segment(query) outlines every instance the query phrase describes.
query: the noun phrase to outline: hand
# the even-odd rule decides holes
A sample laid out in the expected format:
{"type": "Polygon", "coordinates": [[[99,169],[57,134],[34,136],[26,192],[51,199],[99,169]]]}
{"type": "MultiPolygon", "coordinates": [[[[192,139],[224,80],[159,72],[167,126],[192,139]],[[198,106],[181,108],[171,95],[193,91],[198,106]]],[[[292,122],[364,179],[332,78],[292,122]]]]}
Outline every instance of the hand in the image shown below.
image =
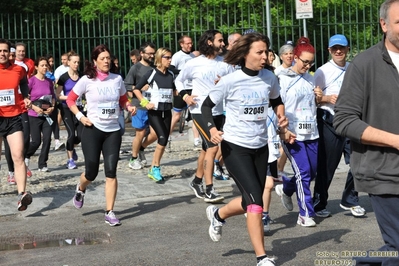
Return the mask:
{"type": "Polygon", "coordinates": [[[32,108],[39,116],[42,116],[44,113],[43,109],[40,108],[40,107],[33,105],[32,108]]]}
{"type": "Polygon", "coordinates": [[[85,126],[91,126],[93,125],[91,121],[85,116],[83,116],[80,120],[81,123],[85,126]]]}
{"type": "Polygon", "coordinates": [[[51,107],[49,108],[45,111],[43,111],[43,113],[49,115],[53,112],[54,108],[55,107],[51,107]]]}
{"type": "Polygon", "coordinates": [[[280,133],[280,139],[287,143],[292,144],[294,143],[296,139],[296,135],[287,129],[286,128],[284,133],[280,133]]]}
{"type": "Polygon", "coordinates": [[[210,131],[211,136],[210,141],[214,144],[218,144],[222,142],[223,140],[223,136],[224,132],[220,131],[217,130],[216,127],[213,127],[210,131]]]}
{"type": "Polygon", "coordinates": [[[287,117],[285,116],[278,116],[278,126],[282,128],[286,128],[288,126],[289,122],[287,117]]]}
{"type": "Polygon", "coordinates": [[[149,103],[145,106],[147,110],[150,110],[154,109],[155,105],[154,104],[150,102],[151,103],[149,103]]]}
{"type": "Polygon", "coordinates": [[[222,76],[217,75],[217,79],[214,80],[214,83],[215,85],[220,81],[221,77],[222,76]]]}
{"type": "Polygon", "coordinates": [[[186,105],[195,105],[196,103],[197,102],[193,99],[198,96],[197,95],[190,95],[186,97],[185,97],[184,101],[188,104],[186,105]]]}
{"type": "Polygon", "coordinates": [[[137,109],[137,107],[133,106],[128,106],[127,110],[129,111],[127,112],[130,112],[132,116],[136,115],[137,109]]]}
{"type": "Polygon", "coordinates": [[[26,98],[24,98],[24,103],[27,110],[28,108],[28,110],[32,108],[32,104],[30,99],[26,98]]]}
{"type": "Polygon", "coordinates": [[[314,88],[314,92],[316,99],[316,103],[320,103],[322,99],[323,95],[323,92],[319,86],[318,86],[314,88]]]}
{"type": "Polygon", "coordinates": [[[329,95],[328,98],[328,102],[335,105],[338,97],[338,95],[334,94],[333,95],[329,95]]]}

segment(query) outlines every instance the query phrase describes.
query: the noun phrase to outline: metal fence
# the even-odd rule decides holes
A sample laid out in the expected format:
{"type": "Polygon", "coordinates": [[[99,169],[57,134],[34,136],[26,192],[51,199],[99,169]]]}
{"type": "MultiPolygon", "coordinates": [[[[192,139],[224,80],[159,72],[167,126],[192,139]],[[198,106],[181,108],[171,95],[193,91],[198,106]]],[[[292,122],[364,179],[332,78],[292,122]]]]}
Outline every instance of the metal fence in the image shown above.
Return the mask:
{"type": "MultiPolygon", "coordinates": [[[[181,35],[186,34],[192,36],[195,48],[196,42],[203,31],[210,29],[217,29],[223,32],[226,42],[228,33],[239,32],[251,28],[266,34],[266,8],[264,0],[260,0],[257,5],[234,1],[225,1],[234,3],[211,6],[203,3],[196,6],[186,7],[182,6],[177,9],[172,9],[161,12],[154,7],[146,7],[139,16],[128,14],[114,14],[101,15],[89,22],[82,22],[79,17],[60,14],[0,14],[0,37],[8,39],[13,42],[23,42],[27,44],[27,57],[34,58],[42,55],[51,54],[55,57],[55,65],[60,64],[60,58],[62,54],[72,49],[81,55],[81,61],[89,58],[91,49],[101,43],[107,44],[119,59],[123,74],[127,72],[130,66],[129,51],[140,46],[142,42],[150,40],[160,47],[168,47],[175,51],[179,49],[177,41],[181,35]]],[[[333,1],[327,6],[321,6],[314,0],[314,18],[306,20],[306,27],[308,35],[316,49],[316,67],[328,61],[327,43],[330,36],[337,33],[345,34],[350,42],[352,56],[378,42],[382,35],[379,25],[379,6],[381,1],[358,1],[333,1]]],[[[295,19],[295,3],[291,0],[275,0],[270,4],[271,37],[272,46],[276,50],[288,40],[296,40],[305,33],[303,21],[295,19]]]]}

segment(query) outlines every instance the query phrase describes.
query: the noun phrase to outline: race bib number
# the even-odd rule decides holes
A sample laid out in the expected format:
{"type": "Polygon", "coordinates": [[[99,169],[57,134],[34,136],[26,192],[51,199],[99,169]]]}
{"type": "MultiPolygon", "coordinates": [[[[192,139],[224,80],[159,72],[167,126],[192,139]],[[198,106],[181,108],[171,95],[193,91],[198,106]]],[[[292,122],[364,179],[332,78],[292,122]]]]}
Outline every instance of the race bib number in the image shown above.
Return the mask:
{"type": "Polygon", "coordinates": [[[274,138],[270,138],[268,139],[270,154],[272,154],[278,158],[279,156],[280,158],[280,150],[279,152],[280,144],[279,137],[277,136],[272,137],[274,138]]]}
{"type": "Polygon", "coordinates": [[[119,108],[118,104],[112,103],[99,103],[98,106],[98,114],[99,118],[107,120],[114,119],[118,119],[119,114],[118,110],[119,108]]]}
{"type": "Polygon", "coordinates": [[[239,119],[243,121],[255,121],[266,120],[268,111],[267,105],[268,105],[267,101],[261,98],[256,98],[252,99],[245,99],[247,100],[241,102],[239,109],[239,119]]]}
{"type": "Polygon", "coordinates": [[[147,91],[143,91],[145,92],[142,92],[143,96],[144,97],[150,101],[151,99],[151,92],[147,91]]]}
{"type": "Polygon", "coordinates": [[[300,119],[297,121],[296,132],[301,135],[311,134],[314,132],[316,123],[315,123],[314,119],[308,117],[306,118],[307,117],[300,119]]]}
{"type": "Polygon", "coordinates": [[[173,90],[171,89],[160,89],[158,90],[159,94],[159,102],[166,103],[171,103],[172,101],[172,94],[173,90]]]}
{"type": "Polygon", "coordinates": [[[7,89],[5,90],[0,90],[0,106],[8,106],[15,105],[15,98],[14,89],[7,89]]]}

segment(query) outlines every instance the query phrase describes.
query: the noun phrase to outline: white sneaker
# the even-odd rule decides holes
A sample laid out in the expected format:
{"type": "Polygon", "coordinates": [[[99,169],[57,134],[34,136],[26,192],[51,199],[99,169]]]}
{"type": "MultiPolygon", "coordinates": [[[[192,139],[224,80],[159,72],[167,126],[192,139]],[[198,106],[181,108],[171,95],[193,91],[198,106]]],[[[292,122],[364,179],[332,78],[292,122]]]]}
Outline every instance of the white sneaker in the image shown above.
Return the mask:
{"type": "Polygon", "coordinates": [[[277,185],[275,187],[276,194],[281,198],[281,201],[283,205],[288,211],[292,211],[293,209],[293,205],[291,197],[287,196],[284,192],[283,189],[283,185],[281,184],[277,185]]]}
{"type": "Polygon", "coordinates": [[[257,266],[275,266],[275,263],[274,258],[271,258],[267,257],[263,259],[257,263],[257,266]]]}
{"type": "Polygon", "coordinates": [[[44,168],[39,168],[38,171],[41,172],[49,172],[49,169],[46,167],[42,167],[44,168]]]}
{"type": "Polygon", "coordinates": [[[55,143],[55,145],[54,150],[57,151],[63,149],[65,149],[65,145],[64,143],[59,141],[60,140],[56,140],[55,143]]]}
{"type": "Polygon", "coordinates": [[[215,213],[218,209],[216,206],[212,205],[211,205],[207,207],[206,211],[207,217],[210,222],[209,233],[210,238],[215,242],[218,242],[220,239],[222,235],[222,229],[223,223],[218,221],[215,217],[214,215],[215,213]]]}
{"type": "Polygon", "coordinates": [[[343,206],[345,205],[340,204],[340,207],[345,210],[351,211],[352,215],[358,217],[364,216],[366,213],[365,209],[358,205],[358,206],[349,207],[343,206]]]}
{"type": "Polygon", "coordinates": [[[298,217],[297,224],[298,224],[304,227],[312,227],[316,226],[316,224],[313,217],[301,216],[300,214],[298,217]]]}
{"type": "Polygon", "coordinates": [[[143,167],[147,165],[147,161],[145,156],[144,151],[139,151],[138,158],[139,156],[140,161],[143,166],[143,167]]]}
{"type": "Polygon", "coordinates": [[[138,170],[144,167],[143,166],[141,163],[139,158],[135,159],[130,158],[129,164],[129,168],[133,169],[134,170],[138,170]]]}
{"type": "Polygon", "coordinates": [[[30,159],[29,158],[25,158],[25,164],[28,168],[29,167],[30,159]]]}

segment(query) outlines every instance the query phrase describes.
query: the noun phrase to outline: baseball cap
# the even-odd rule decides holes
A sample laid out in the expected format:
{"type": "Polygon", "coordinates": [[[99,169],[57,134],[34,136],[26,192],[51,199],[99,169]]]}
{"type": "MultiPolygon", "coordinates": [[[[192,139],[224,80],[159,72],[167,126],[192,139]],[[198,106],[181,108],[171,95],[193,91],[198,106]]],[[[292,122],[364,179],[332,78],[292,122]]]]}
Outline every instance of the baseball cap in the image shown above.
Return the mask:
{"type": "Polygon", "coordinates": [[[294,46],[292,45],[294,45],[292,40],[287,40],[285,44],[290,45],[294,46]]]}
{"type": "Polygon", "coordinates": [[[251,33],[256,33],[257,31],[251,28],[246,30],[243,32],[243,36],[244,35],[251,33]]]}
{"type": "Polygon", "coordinates": [[[348,42],[346,37],[345,36],[340,34],[337,34],[333,36],[329,39],[329,44],[328,48],[330,48],[336,45],[347,46],[348,46],[348,42]]]}

